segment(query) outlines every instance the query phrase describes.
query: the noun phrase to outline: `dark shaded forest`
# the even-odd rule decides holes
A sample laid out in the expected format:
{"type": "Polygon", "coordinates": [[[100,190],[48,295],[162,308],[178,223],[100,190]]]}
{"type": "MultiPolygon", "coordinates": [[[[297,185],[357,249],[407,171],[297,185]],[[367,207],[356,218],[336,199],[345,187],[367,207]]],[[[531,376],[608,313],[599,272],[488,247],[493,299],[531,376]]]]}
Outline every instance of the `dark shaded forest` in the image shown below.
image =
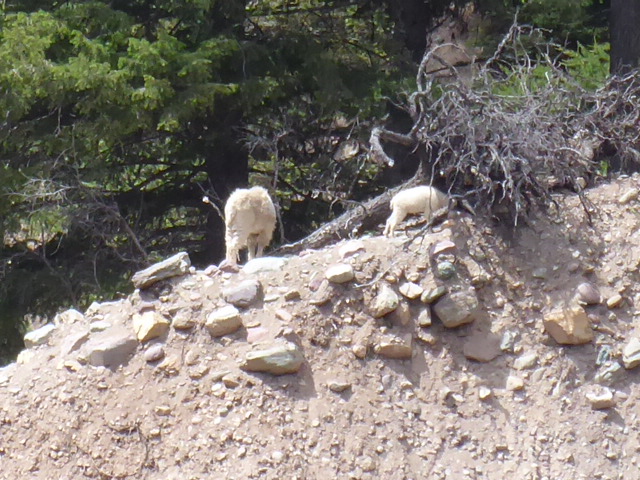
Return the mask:
{"type": "Polygon", "coordinates": [[[483,214],[492,215],[506,205],[506,215],[495,218],[513,224],[535,206],[544,206],[551,189],[560,186],[577,189],[596,178],[637,166],[635,133],[619,126],[637,123],[629,102],[636,90],[639,44],[627,21],[640,12],[623,2],[562,0],[453,2],[417,0],[256,1],[214,0],[54,1],[3,1],[0,17],[0,153],[2,159],[0,181],[0,362],[20,351],[24,330],[50,319],[60,309],[118,297],[131,291],[130,274],[177,251],[187,251],[196,267],[219,262],[224,256],[224,222],[219,212],[232,189],[249,185],[265,185],[276,201],[281,221],[274,247],[299,240],[366,201],[417,176],[469,199],[483,214]],[[547,156],[549,168],[529,169],[527,161],[547,156]],[[532,142],[515,147],[505,139],[526,136],[532,142]],[[610,110],[601,109],[600,98],[611,100],[610,110]],[[501,157],[514,168],[500,170],[501,157]],[[206,194],[216,208],[201,201],[206,194]]]}

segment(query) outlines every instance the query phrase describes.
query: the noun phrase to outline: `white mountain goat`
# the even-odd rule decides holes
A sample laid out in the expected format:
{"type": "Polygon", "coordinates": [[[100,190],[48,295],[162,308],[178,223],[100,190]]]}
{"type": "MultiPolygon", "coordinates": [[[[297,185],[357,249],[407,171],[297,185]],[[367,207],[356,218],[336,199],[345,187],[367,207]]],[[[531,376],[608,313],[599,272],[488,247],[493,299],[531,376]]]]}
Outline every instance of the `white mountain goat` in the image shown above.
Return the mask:
{"type": "Polygon", "coordinates": [[[396,226],[405,219],[408,214],[422,214],[427,221],[430,220],[433,213],[449,205],[449,196],[435,188],[430,186],[419,186],[403,190],[394,195],[390,203],[392,212],[387,220],[384,231],[384,235],[393,238],[396,226]]]}
{"type": "Polygon", "coordinates": [[[226,260],[232,264],[237,264],[240,250],[244,248],[248,250],[248,260],[261,256],[264,249],[271,241],[276,224],[276,210],[267,190],[261,187],[253,187],[249,189],[236,189],[227,200],[224,210],[226,227],[225,233],[226,253],[226,260]]]}

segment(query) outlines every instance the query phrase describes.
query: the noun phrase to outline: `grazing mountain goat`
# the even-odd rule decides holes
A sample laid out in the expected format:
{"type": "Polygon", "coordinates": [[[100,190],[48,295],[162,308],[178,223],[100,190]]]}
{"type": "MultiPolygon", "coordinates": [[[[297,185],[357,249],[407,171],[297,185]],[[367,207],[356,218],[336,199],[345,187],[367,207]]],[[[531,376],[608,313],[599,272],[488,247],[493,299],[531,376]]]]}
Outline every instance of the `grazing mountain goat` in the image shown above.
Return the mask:
{"type": "Polygon", "coordinates": [[[432,214],[449,204],[449,196],[433,187],[429,186],[418,186],[398,192],[392,199],[390,203],[392,212],[386,223],[384,231],[384,236],[393,237],[397,225],[405,219],[408,214],[422,214],[427,221],[431,218],[432,214]]]}
{"type": "Polygon", "coordinates": [[[225,235],[226,251],[226,260],[233,265],[237,263],[240,250],[244,248],[248,250],[247,256],[248,260],[261,256],[265,247],[270,243],[276,224],[276,210],[267,190],[261,187],[255,187],[248,189],[236,189],[227,200],[224,210],[226,227],[225,235]]]}

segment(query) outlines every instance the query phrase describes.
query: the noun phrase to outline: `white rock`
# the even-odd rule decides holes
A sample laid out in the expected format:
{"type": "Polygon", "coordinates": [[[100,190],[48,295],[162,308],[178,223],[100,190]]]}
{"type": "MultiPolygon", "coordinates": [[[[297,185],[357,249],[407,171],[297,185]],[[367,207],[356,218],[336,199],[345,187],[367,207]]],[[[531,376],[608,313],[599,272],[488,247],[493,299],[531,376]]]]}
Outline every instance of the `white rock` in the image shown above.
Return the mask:
{"type": "Polygon", "coordinates": [[[522,378],[515,376],[510,375],[509,377],[508,375],[506,382],[506,386],[507,390],[514,391],[518,391],[523,389],[524,387],[524,382],[522,378]]]}
{"type": "Polygon", "coordinates": [[[610,408],[615,406],[614,396],[612,391],[608,387],[598,386],[586,393],[586,399],[590,402],[591,406],[594,410],[605,409],[610,408]]]}
{"type": "Polygon", "coordinates": [[[258,257],[249,261],[242,267],[242,271],[248,274],[252,274],[264,272],[273,272],[281,270],[287,262],[287,259],[282,257],[258,257]]]}
{"type": "Polygon", "coordinates": [[[340,284],[348,282],[354,279],[355,276],[352,265],[342,263],[334,265],[327,269],[325,273],[325,277],[331,282],[340,284]]]}
{"type": "Polygon", "coordinates": [[[77,310],[73,309],[69,309],[65,311],[57,314],[54,318],[54,324],[58,325],[63,324],[72,324],[78,322],[82,322],[86,319],[83,314],[77,310]]]}
{"type": "Polygon", "coordinates": [[[411,282],[406,282],[399,285],[399,290],[402,295],[409,299],[415,299],[421,296],[424,290],[421,286],[415,283],[411,282]]]}
{"type": "Polygon", "coordinates": [[[47,324],[43,326],[24,335],[24,340],[25,346],[28,348],[47,343],[49,339],[53,333],[57,328],[54,324],[47,324]]]}

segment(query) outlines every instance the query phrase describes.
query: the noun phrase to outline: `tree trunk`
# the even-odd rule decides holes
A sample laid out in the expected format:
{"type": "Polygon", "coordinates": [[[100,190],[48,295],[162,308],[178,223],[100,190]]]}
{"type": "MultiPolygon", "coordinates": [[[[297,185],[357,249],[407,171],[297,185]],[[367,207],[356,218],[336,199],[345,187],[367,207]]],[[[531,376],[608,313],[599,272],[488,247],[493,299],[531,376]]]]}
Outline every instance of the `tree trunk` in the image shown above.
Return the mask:
{"type": "Polygon", "coordinates": [[[611,73],[619,75],[626,73],[640,65],[640,0],[611,0],[610,21],[610,39],[611,47],[610,58],[611,62],[610,69],[611,73]]]}

